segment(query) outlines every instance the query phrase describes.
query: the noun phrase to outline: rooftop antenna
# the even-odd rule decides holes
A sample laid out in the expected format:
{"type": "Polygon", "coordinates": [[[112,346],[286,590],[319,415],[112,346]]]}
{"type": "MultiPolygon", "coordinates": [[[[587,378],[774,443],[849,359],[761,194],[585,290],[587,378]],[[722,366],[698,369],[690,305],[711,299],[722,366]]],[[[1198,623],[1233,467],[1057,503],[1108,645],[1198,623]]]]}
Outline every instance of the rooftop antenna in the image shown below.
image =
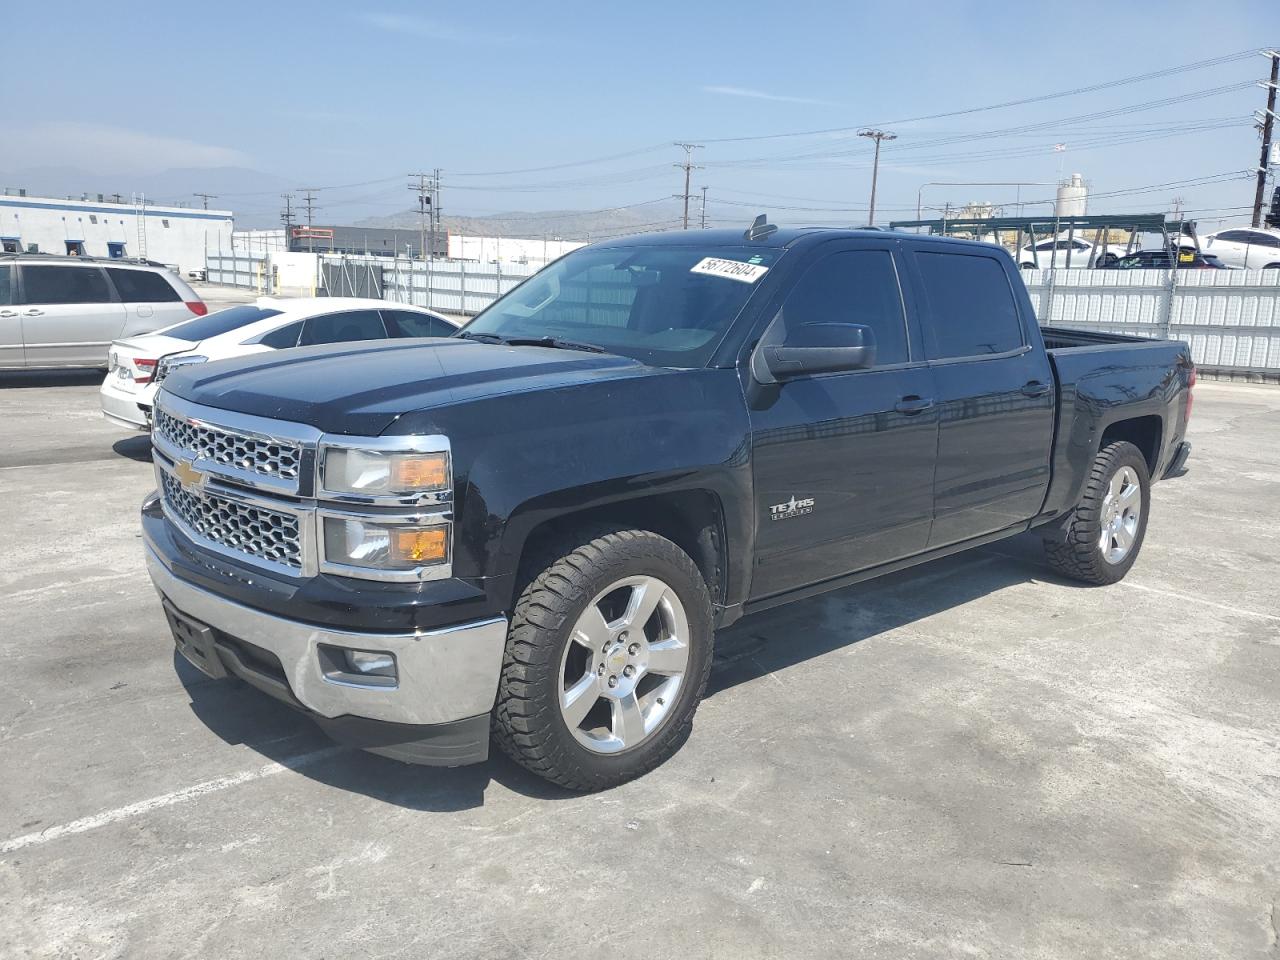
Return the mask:
{"type": "Polygon", "coordinates": [[[767,222],[767,214],[760,214],[755,219],[752,225],[744,233],[743,237],[745,240],[752,241],[766,238],[776,232],[778,227],[767,222]]]}

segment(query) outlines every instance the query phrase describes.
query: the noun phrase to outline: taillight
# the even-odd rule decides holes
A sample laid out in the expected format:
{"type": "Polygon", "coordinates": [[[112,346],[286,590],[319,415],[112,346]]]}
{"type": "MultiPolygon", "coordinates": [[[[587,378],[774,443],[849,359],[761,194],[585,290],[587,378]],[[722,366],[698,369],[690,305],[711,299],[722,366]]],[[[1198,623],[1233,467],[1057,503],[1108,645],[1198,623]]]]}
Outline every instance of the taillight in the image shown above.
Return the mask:
{"type": "Polygon", "coordinates": [[[193,301],[185,302],[185,305],[191,313],[197,316],[205,316],[208,312],[208,307],[203,301],[197,300],[193,301]]]}
{"type": "Polygon", "coordinates": [[[1193,402],[1193,392],[1197,379],[1197,371],[1194,365],[1190,369],[1187,391],[1184,420],[1184,428],[1189,421],[1192,410],[1193,402]]]}
{"type": "Polygon", "coordinates": [[[132,362],[137,372],[134,377],[135,383],[142,384],[149,383],[154,375],[157,363],[157,359],[134,358],[132,362]]]}

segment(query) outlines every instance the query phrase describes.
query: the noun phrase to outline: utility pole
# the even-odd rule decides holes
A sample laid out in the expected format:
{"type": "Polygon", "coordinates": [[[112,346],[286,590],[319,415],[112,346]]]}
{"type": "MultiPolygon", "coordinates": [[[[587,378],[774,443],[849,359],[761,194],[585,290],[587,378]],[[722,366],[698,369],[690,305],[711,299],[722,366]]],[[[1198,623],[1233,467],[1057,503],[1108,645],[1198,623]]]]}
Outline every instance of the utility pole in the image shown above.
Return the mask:
{"type": "Polygon", "coordinates": [[[211,199],[216,199],[217,195],[197,192],[192,195],[202,199],[203,209],[208,210],[208,201],[211,199]]]}
{"type": "Polygon", "coordinates": [[[867,137],[875,141],[875,145],[868,225],[874,225],[875,219],[875,211],[880,149],[882,141],[897,139],[896,134],[878,130],[866,129],[858,132],[858,136],[867,137]]]}
{"type": "Polygon", "coordinates": [[[302,198],[306,205],[307,239],[307,247],[308,253],[313,253],[313,233],[312,228],[313,224],[314,202],[318,198],[311,192],[316,188],[299,188],[306,191],[302,198]]]}
{"type": "Polygon", "coordinates": [[[692,150],[701,149],[705,145],[675,141],[674,145],[681,148],[685,151],[685,158],[682,162],[678,162],[673,165],[684,170],[684,193],[678,196],[683,202],[683,214],[682,221],[684,231],[689,228],[690,179],[692,170],[704,168],[692,164],[692,150]]]}
{"type": "Polygon", "coordinates": [[[420,172],[415,174],[411,173],[409,177],[417,179],[417,182],[408,184],[408,189],[416,192],[418,196],[420,219],[420,253],[425,260],[427,256],[427,221],[430,216],[434,228],[434,212],[428,174],[420,172]]]}
{"type": "Polygon", "coordinates": [[[280,218],[284,227],[285,237],[285,244],[284,248],[286,251],[290,250],[292,237],[292,232],[294,220],[294,212],[292,206],[293,194],[286,193],[281,195],[285,205],[280,214],[280,218]]]}
{"type": "Polygon", "coordinates": [[[708,187],[704,185],[700,188],[702,196],[701,201],[701,208],[700,227],[705,230],[707,225],[706,218],[706,204],[708,187]]]}
{"type": "Polygon", "coordinates": [[[1262,143],[1260,159],[1257,172],[1257,182],[1252,217],[1252,226],[1256,227],[1260,226],[1269,158],[1276,114],[1277,90],[1280,85],[1280,51],[1268,50],[1263,54],[1271,58],[1270,82],[1262,85],[1268,89],[1266,112],[1262,122],[1262,143]]]}

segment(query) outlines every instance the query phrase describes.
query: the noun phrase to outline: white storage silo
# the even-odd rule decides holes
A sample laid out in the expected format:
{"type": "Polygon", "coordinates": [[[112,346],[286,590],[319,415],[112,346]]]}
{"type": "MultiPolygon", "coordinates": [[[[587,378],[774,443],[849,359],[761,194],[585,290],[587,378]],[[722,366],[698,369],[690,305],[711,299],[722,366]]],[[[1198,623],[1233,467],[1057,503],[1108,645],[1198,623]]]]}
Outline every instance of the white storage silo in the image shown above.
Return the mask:
{"type": "Polygon", "coordinates": [[[1057,188],[1056,201],[1056,216],[1061,217],[1077,217],[1086,215],[1088,190],[1080,173],[1073,173],[1069,180],[1061,182],[1057,188]]]}

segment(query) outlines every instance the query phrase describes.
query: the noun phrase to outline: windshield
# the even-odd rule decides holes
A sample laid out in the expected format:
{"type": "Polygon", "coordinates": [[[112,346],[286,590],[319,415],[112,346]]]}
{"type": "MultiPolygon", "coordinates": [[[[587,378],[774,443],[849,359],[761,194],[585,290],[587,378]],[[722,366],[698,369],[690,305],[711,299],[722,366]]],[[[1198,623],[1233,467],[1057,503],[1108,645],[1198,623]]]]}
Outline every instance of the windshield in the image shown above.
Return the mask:
{"type": "Polygon", "coordinates": [[[211,337],[220,335],[270,317],[278,315],[283,311],[272,309],[267,309],[247,304],[235,306],[187,321],[179,323],[158,332],[168,336],[194,343],[211,337]]]}
{"type": "Polygon", "coordinates": [[[462,335],[490,335],[505,339],[548,338],[590,345],[656,366],[703,367],[756,287],[781,254],[780,248],[739,247],[663,246],[585,248],[556,261],[488,308],[463,329],[462,335]]]}

